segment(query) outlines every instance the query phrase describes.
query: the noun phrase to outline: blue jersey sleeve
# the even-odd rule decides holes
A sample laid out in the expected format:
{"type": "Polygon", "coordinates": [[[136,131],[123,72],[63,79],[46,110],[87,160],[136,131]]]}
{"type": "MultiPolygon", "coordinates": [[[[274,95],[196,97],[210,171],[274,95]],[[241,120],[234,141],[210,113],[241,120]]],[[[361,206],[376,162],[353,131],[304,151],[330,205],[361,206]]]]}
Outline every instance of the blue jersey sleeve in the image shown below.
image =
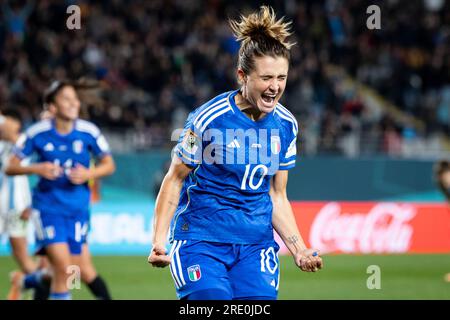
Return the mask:
{"type": "Polygon", "coordinates": [[[103,157],[111,154],[110,148],[108,143],[106,139],[103,134],[100,134],[96,139],[95,137],[91,147],[91,151],[93,155],[97,158],[103,158],[103,157]]]}
{"type": "Polygon", "coordinates": [[[26,158],[30,156],[34,153],[35,149],[34,139],[30,137],[26,134],[22,134],[17,141],[15,147],[14,145],[13,154],[16,155],[18,158],[22,159],[26,158]]]}
{"type": "Polygon", "coordinates": [[[279,170],[288,170],[295,167],[297,151],[296,145],[297,141],[297,133],[294,127],[293,129],[288,131],[283,140],[284,144],[280,157],[280,163],[279,170]]]}
{"type": "Polygon", "coordinates": [[[195,112],[192,112],[188,117],[181,135],[179,139],[175,148],[175,152],[182,161],[184,163],[190,167],[196,168],[201,162],[202,150],[202,136],[200,131],[194,126],[193,121],[195,112]]]}

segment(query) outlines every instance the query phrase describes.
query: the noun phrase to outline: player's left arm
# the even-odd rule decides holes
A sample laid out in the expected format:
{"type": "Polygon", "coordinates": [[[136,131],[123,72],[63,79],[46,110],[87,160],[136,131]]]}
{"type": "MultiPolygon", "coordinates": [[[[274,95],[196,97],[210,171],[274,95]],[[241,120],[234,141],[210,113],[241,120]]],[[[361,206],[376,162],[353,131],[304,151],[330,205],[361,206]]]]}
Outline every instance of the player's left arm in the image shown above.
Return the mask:
{"type": "Polygon", "coordinates": [[[323,263],[318,250],[312,249],[308,249],[305,244],[298,228],[291,205],[288,199],[286,190],[288,178],[288,170],[279,170],[274,176],[271,183],[270,194],[272,200],[273,208],[272,223],[274,228],[292,254],[296,264],[302,271],[315,272],[323,267],[323,263]]]}
{"type": "Polygon", "coordinates": [[[85,167],[81,164],[77,164],[71,171],[69,175],[69,179],[72,183],[77,184],[82,184],[86,182],[91,179],[98,179],[107,176],[112,175],[115,171],[115,163],[112,156],[108,154],[102,157],[96,165],[89,168],[85,167]]]}

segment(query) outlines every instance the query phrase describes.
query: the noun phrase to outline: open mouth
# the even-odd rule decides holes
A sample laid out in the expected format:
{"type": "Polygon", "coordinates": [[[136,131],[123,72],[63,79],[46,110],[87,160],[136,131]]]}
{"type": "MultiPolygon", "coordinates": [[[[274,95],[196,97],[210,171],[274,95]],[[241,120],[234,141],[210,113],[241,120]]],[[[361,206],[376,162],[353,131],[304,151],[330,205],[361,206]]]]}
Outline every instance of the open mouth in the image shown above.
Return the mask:
{"type": "Polygon", "coordinates": [[[265,93],[261,95],[262,99],[266,104],[271,105],[274,103],[276,96],[276,94],[265,94],[265,93]]]}

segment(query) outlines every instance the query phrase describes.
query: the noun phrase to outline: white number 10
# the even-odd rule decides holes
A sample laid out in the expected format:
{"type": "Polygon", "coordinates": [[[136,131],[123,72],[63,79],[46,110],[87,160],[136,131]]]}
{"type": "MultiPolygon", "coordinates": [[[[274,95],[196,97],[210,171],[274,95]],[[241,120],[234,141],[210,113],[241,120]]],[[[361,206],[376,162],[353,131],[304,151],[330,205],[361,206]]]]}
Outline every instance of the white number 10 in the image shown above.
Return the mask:
{"type": "Polygon", "coordinates": [[[263,182],[265,176],[268,172],[268,168],[264,165],[261,164],[254,167],[252,171],[250,172],[250,164],[247,164],[245,168],[245,173],[242,182],[241,186],[241,190],[246,190],[247,188],[247,177],[248,179],[248,184],[251,189],[256,190],[260,187],[263,182]],[[257,184],[255,185],[253,180],[256,173],[259,169],[262,169],[263,171],[257,184]],[[250,177],[249,178],[249,173],[250,173],[250,177]]]}

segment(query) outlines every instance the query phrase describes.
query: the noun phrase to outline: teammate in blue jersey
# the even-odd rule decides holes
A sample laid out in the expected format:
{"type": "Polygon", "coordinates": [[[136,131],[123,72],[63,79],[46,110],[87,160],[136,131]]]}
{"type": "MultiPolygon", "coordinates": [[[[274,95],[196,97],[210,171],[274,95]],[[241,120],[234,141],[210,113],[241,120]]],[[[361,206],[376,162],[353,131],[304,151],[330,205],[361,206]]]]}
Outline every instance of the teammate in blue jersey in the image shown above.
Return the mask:
{"type": "Polygon", "coordinates": [[[39,182],[33,192],[32,204],[36,212],[34,216],[35,222],[37,244],[41,251],[46,253],[54,273],[52,281],[50,299],[70,299],[70,293],[67,287],[67,280],[70,274],[68,267],[72,265],[80,265],[80,257],[82,246],[85,242],[88,229],[90,192],[87,182],[93,178],[97,179],[112,174],[115,169],[114,161],[110,153],[108,144],[98,128],[92,123],[79,119],[80,103],[75,88],[71,83],[63,81],[55,81],[45,94],[45,103],[56,110],[54,119],[40,121],[28,129],[23,140],[18,142],[15,154],[10,161],[6,173],[11,175],[26,174],[36,174],[40,176],[39,182]],[[33,154],[37,154],[37,162],[27,167],[20,165],[22,159],[33,154]],[[94,167],[89,167],[92,156],[98,159],[98,164],[94,167]]]}
{"type": "Polygon", "coordinates": [[[290,43],[285,40],[289,35],[289,23],[277,19],[272,8],[262,6],[259,12],[241,17],[241,21],[230,21],[230,26],[241,43],[237,73],[240,89],[223,93],[195,110],[189,115],[184,130],[176,147],[171,166],[161,186],[156,203],[152,249],[147,261],[155,267],[164,267],[169,265],[175,284],[177,295],[180,299],[215,299],[219,300],[238,299],[276,299],[279,285],[279,275],[278,244],[274,241],[273,230],[277,232],[292,254],[296,264],[301,270],[314,272],[322,268],[322,261],[318,250],[307,249],[299,232],[286,192],[288,170],[295,166],[298,125],[292,113],[278,102],[285,88],[288,72],[290,43]],[[166,252],[165,245],[169,228],[172,245],[170,253],[166,252]]]}

